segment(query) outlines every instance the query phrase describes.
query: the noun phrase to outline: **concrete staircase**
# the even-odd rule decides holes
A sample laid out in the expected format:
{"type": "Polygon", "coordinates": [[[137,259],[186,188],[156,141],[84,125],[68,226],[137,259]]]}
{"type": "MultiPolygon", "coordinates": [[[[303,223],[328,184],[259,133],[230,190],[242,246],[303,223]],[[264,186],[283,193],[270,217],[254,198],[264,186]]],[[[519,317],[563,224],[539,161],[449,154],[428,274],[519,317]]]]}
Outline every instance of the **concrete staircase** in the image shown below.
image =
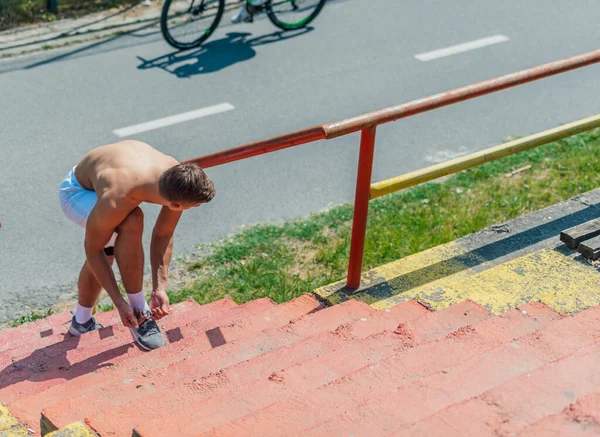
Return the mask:
{"type": "Polygon", "coordinates": [[[144,352],[133,345],[129,331],[123,328],[115,311],[97,315],[104,328],[76,339],[65,334],[71,315],[67,312],[54,315],[47,319],[0,332],[0,399],[9,409],[0,409],[0,437],[40,435],[65,436],[157,437],[220,436],[478,436],[600,436],[600,305],[565,318],[541,303],[529,303],[497,315],[468,300],[435,312],[413,300],[380,310],[356,299],[326,308],[311,295],[305,295],[279,306],[264,298],[237,306],[230,298],[201,306],[190,300],[173,306],[171,315],[159,322],[170,344],[156,351],[144,352]]]}
{"type": "Polygon", "coordinates": [[[137,348],[114,310],[97,316],[104,328],[77,338],[65,335],[72,316],[65,312],[0,333],[0,437],[46,436],[51,437],[309,437],[509,437],[600,437],[600,270],[558,239],[562,231],[600,216],[600,190],[596,190],[511,221],[412,255],[364,273],[358,293],[349,294],[340,281],[278,306],[267,298],[238,305],[228,298],[202,306],[190,300],[172,306],[172,314],[159,322],[169,345],[148,353],[137,348]]]}

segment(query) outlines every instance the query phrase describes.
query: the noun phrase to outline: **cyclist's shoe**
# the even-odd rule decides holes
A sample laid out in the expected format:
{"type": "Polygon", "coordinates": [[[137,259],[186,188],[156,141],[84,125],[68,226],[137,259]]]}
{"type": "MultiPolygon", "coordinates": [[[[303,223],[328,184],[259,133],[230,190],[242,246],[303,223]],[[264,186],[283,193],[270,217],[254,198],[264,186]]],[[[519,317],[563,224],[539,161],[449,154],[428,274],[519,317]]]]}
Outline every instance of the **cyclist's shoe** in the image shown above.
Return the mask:
{"type": "Polygon", "coordinates": [[[148,311],[143,312],[139,311],[135,311],[139,323],[138,328],[130,328],[134,341],[143,349],[149,351],[164,346],[166,342],[165,338],[155,321],[152,318],[152,313],[148,311]]]}
{"type": "Polygon", "coordinates": [[[95,318],[93,317],[87,322],[83,324],[78,323],[75,318],[75,316],[73,316],[71,325],[68,332],[74,336],[79,336],[88,332],[99,329],[103,327],[100,323],[96,322],[95,318]]]}
{"type": "Polygon", "coordinates": [[[247,10],[246,5],[245,5],[241,7],[239,11],[236,15],[231,17],[231,22],[235,24],[243,22],[251,22],[252,18],[250,14],[247,10]]]}
{"type": "Polygon", "coordinates": [[[143,6],[150,6],[152,5],[152,1],[150,0],[144,0],[139,3],[143,6]]]}

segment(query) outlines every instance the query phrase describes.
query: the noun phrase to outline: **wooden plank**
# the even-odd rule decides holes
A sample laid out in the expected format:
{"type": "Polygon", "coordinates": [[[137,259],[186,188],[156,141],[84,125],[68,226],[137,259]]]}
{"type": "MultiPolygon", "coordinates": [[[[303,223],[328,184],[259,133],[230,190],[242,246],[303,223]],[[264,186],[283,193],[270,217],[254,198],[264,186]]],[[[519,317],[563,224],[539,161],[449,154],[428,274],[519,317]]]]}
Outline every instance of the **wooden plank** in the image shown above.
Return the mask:
{"type": "Polygon", "coordinates": [[[600,235],[600,219],[595,219],[574,227],[573,227],[561,232],[560,237],[560,241],[564,242],[569,249],[576,249],[581,242],[600,235]]]}
{"type": "Polygon", "coordinates": [[[600,236],[598,236],[580,243],[578,247],[578,252],[587,258],[594,260],[600,258],[600,236]]]}

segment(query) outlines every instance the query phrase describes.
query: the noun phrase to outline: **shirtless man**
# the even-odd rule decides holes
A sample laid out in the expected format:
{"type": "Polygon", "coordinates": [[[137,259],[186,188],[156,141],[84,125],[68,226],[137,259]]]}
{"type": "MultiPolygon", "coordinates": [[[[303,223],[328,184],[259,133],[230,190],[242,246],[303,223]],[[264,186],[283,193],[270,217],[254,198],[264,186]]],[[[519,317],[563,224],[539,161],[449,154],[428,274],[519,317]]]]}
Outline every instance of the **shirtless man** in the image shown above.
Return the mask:
{"type": "Polygon", "coordinates": [[[214,184],[196,164],[181,164],[175,159],[139,141],[124,141],[93,149],[68,173],[60,188],[60,204],[67,217],[85,229],[85,249],[86,259],[78,279],[78,302],[69,332],[76,336],[102,327],[91,314],[102,289],[107,291],[119,313],[123,324],[130,329],[137,344],[147,350],[163,346],[165,340],[155,321],[169,313],[169,301],[166,291],[168,271],[172,253],[174,231],[183,211],[210,201],[215,195],[214,184]],[[142,246],[143,214],[139,206],[142,201],[163,205],[153,230],[150,251],[152,278],[152,292],[149,307],[143,292],[144,251],[142,246]],[[112,268],[115,257],[129,302],[121,296],[112,268]]]}

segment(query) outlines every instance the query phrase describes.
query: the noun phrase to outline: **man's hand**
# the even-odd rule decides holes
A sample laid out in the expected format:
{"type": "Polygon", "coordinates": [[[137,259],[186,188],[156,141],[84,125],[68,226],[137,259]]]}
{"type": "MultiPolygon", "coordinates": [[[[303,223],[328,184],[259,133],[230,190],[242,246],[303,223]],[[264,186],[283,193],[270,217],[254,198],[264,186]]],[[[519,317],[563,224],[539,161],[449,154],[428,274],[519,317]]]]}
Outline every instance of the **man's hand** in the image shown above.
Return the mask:
{"type": "Polygon", "coordinates": [[[150,308],[154,319],[158,320],[165,316],[169,314],[169,299],[167,294],[163,291],[157,291],[152,293],[150,304],[150,308]]]}
{"type": "Polygon", "coordinates": [[[123,300],[117,307],[122,322],[125,327],[132,328],[137,328],[138,324],[137,319],[132,308],[129,303],[123,300]]]}

